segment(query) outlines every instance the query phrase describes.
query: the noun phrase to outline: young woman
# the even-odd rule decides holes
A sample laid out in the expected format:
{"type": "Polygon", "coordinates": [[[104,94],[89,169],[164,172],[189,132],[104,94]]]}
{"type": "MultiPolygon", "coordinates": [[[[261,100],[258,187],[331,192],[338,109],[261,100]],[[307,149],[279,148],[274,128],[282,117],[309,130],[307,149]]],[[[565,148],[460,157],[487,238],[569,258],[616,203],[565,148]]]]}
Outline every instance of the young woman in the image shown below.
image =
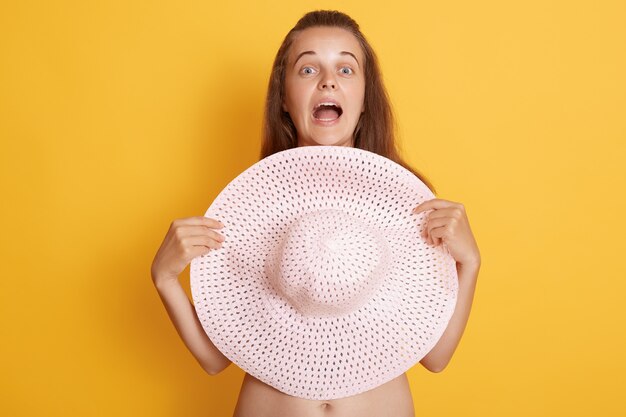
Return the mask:
{"type": "MultiPolygon", "coordinates": [[[[400,158],[395,148],[393,118],[375,54],[354,20],[342,13],[334,11],[315,11],[305,15],[287,35],[277,54],[271,73],[266,104],[261,159],[279,151],[301,146],[329,145],[355,147],[378,153],[400,164],[411,171],[433,190],[429,182],[400,158]]],[[[206,372],[215,376],[231,363],[213,344],[204,331],[193,306],[178,281],[178,276],[193,259],[221,246],[224,238],[218,231],[223,225],[216,219],[199,216],[174,220],[154,260],[151,271],[153,281],[173,323],[184,342],[206,372]]],[[[415,415],[406,373],[370,391],[350,397],[325,401],[316,401],[289,396],[246,373],[235,412],[235,417],[320,416],[330,412],[335,416],[388,416],[407,417],[415,415]]],[[[459,288],[456,309],[444,333],[436,345],[419,363],[434,373],[445,368],[458,344],[468,320],[480,264],[480,254],[462,204],[437,198],[425,202],[416,207],[416,212],[430,211],[423,237],[432,245],[446,244],[457,265],[459,288]]]]}

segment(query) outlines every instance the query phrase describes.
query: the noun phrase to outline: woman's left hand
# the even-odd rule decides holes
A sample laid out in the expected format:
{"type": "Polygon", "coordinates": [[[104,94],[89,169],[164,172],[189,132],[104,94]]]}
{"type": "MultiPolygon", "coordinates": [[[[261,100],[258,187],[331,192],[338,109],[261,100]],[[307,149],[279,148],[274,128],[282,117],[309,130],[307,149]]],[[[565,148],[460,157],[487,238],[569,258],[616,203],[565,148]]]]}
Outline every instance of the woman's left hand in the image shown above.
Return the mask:
{"type": "Polygon", "coordinates": [[[433,209],[433,211],[426,215],[426,222],[422,234],[429,244],[438,245],[445,243],[451,256],[460,264],[464,266],[472,266],[479,267],[481,261],[478,247],[471,230],[464,206],[461,203],[435,198],[430,200],[423,202],[414,209],[412,213],[417,213],[433,209]]]}

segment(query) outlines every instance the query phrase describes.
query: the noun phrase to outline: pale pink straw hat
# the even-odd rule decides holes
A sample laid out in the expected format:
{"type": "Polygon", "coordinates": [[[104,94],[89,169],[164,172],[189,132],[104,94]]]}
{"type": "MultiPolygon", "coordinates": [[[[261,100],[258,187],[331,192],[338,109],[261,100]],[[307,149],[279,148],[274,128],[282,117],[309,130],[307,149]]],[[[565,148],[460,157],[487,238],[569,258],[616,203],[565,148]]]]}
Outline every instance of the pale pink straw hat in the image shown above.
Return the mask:
{"type": "Polygon", "coordinates": [[[412,209],[419,203],[434,198],[432,192],[412,173],[393,161],[374,153],[356,148],[335,146],[305,146],[276,153],[252,165],[228,184],[213,202],[204,216],[220,220],[226,226],[218,231],[226,237],[222,247],[192,260],[190,270],[190,285],[197,315],[211,341],[230,360],[249,374],[289,395],[314,400],[329,400],[355,395],[374,388],[397,377],[419,362],[439,340],[455,310],[458,288],[455,261],[444,246],[430,246],[420,235],[427,213],[411,214],[412,209]]]}

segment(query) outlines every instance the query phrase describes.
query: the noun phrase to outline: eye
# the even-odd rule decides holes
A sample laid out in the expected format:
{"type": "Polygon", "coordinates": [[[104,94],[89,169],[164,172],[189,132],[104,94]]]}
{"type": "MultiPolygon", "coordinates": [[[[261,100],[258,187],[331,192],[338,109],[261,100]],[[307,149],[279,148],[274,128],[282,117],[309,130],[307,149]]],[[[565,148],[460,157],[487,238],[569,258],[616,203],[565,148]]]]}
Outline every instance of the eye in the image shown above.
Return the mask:
{"type": "Polygon", "coordinates": [[[314,73],[314,69],[312,67],[308,66],[304,67],[303,67],[302,71],[303,73],[309,75],[307,74],[312,74],[314,73]]]}
{"type": "Polygon", "coordinates": [[[342,74],[349,75],[353,73],[353,70],[351,68],[347,67],[342,67],[341,70],[342,74]]]}

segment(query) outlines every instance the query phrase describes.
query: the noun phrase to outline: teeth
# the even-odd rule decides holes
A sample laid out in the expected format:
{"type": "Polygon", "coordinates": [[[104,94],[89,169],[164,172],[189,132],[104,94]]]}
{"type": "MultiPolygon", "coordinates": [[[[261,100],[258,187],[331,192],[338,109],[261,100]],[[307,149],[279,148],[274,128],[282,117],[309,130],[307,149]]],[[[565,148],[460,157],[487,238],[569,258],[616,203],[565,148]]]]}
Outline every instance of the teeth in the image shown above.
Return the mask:
{"type": "Polygon", "coordinates": [[[326,106],[330,106],[339,107],[336,103],[328,102],[322,102],[324,103],[320,103],[315,107],[316,109],[323,105],[326,106]]]}

